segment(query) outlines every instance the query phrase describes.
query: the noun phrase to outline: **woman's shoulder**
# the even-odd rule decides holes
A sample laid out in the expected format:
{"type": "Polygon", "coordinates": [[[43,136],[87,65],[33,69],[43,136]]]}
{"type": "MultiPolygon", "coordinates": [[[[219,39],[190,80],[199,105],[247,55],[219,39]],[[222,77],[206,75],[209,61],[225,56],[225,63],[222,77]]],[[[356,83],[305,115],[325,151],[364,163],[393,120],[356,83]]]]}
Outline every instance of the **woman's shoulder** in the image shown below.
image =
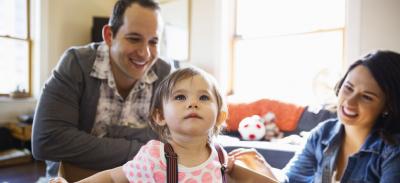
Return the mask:
{"type": "Polygon", "coordinates": [[[341,127],[341,123],[339,122],[338,118],[330,118],[318,124],[311,132],[315,134],[324,135],[330,135],[338,133],[341,127]]]}
{"type": "Polygon", "coordinates": [[[385,157],[396,156],[396,157],[400,157],[400,134],[395,134],[392,136],[396,142],[395,144],[392,144],[385,141],[381,138],[379,138],[379,142],[381,149],[381,155],[385,157]]]}

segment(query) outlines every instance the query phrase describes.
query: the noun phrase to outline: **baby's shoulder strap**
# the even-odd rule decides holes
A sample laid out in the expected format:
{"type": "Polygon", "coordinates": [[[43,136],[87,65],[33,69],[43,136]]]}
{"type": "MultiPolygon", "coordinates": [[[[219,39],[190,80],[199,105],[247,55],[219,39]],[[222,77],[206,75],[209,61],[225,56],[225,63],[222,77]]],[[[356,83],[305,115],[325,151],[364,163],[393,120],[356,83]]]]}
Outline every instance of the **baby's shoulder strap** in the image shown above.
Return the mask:
{"type": "Polygon", "coordinates": [[[214,146],[218,153],[218,157],[221,164],[221,173],[223,181],[223,183],[226,183],[227,182],[227,178],[225,172],[225,171],[227,167],[227,165],[225,161],[224,154],[222,148],[218,143],[214,143],[214,146]]]}
{"type": "Polygon", "coordinates": [[[167,166],[167,183],[178,183],[178,170],[177,155],[174,151],[172,147],[169,143],[165,143],[164,145],[164,149],[167,166]]]}
{"type": "MultiPolygon", "coordinates": [[[[167,183],[177,183],[178,181],[178,170],[177,155],[174,151],[172,147],[169,143],[165,143],[164,146],[165,157],[167,162],[167,183]]],[[[218,157],[221,164],[221,171],[223,182],[224,183],[228,182],[227,181],[227,180],[225,172],[227,166],[225,162],[224,154],[222,148],[219,144],[215,143],[214,142],[214,146],[218,153],[218,157]]]]}

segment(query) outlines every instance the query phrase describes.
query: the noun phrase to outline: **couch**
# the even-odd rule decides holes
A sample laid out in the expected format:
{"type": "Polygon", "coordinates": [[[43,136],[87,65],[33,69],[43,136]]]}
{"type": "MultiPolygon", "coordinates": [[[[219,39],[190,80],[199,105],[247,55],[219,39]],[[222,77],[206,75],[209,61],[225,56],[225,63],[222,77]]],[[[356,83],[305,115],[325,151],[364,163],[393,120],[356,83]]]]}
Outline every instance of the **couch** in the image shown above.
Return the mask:
{"type": "MultiPolygon", "coordinates": [[[[234,130],[227,130],[228,128],[222,131],[222,135],[216,140],[229,152],[234,149],[239,148],[254,148],[261,153],[271,166],[279,169],[283,168],[296,152],[302,148],[302,144],[297,143],[295,144],[290,142],[286,140],[266,141],[244,141],[240,139],[240,135],[238,131],[234,130]]],[[[304,131],[309,131],[313,128],[319,123],[324,121],[327,119],[336,117],[336,113],[330,107],[326,106],[314,107],[308,106],[304,106],[304,109],[298,117],[293,129],[289,130],[281,130],[284,134],[285,139],[299,134],[304,131]]]]}

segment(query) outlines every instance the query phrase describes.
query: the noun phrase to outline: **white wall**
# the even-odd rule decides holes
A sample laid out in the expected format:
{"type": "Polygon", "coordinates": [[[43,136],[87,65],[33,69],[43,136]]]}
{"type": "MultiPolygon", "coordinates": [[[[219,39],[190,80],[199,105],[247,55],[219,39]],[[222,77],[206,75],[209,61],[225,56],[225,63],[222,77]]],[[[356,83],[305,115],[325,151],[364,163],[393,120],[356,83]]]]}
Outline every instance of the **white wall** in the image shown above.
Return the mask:
{"type": "Polygon", "coordinates": [[[361,19],[361,38],[360,49],[362,55],[372,50],[379,49],[389,49],[395,51],[400,52],[400,0],[363,0],[361,6],[361,10],[362,14],[361,19]]]}
{"type": "Polygon", "coordinates": [[[225,91],[229,84],[228,78],[229,70],[229,49],[230,41],[233,35],[230,22],[229,21],[231,17],[227,17],[232,12],[228,9],[233,7],[232,0],[192,0],[191,25],[191,57],[189,63],[197,66],[205,70],[215,76],[221,85],[223,91],[225,91]]]}
{"type": "Polygon", "coordinates": [[[377,49],[385,49],[400,52],[400,34],[399,36],[400,28],[400,1],[396,0],[349,0],[347,6],[347,16],[346,18],[347,22],[346,53],[347,65],[353,62],[361,56],[367,54],[367,53],[377,49]]]}
{"type": "Polygon", "coordinates": [[[46,31],[48,34],[48,66],[51,70],[58,62],[59,58],[65,50],[71,46],[82,45],[89,43],[91,39],[92,16],[110,16],[115,0],[84,0],[86,1],[78,0],[48,0],[48,30],[46,31]]]}

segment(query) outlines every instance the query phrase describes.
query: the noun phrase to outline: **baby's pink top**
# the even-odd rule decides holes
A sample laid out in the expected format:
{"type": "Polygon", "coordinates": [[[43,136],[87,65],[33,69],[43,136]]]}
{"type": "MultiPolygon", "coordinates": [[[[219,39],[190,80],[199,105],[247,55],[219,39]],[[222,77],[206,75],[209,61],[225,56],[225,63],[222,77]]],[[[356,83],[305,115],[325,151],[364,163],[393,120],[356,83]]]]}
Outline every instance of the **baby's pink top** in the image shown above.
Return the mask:
{"type": "MultiPolygon", "coordinates": [[[[161,141],[151,140],[146,145],[142,146],[137,155],[130,161],[123,165],[123,170],[130,183],[166,183],[166,159],[164,155],[164,145],[161,141]]],[[[214,147],[211,146],[212,152],[210,156],[206,161],[199,165],[194,167],[186,167],[182,165],[178,164],[178,181],[185,183],[222,183],[221,170],[221,165],[218,158],[218,154],[214,147]]]]}

